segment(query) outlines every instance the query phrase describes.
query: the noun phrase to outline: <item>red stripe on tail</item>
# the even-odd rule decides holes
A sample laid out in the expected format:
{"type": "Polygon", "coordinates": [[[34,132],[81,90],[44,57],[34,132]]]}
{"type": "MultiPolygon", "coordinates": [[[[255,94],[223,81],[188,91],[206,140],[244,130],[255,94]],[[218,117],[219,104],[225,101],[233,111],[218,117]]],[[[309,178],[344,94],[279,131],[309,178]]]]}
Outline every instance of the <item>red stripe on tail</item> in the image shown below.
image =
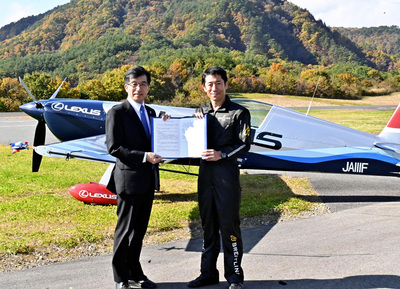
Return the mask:
{"type": "Polygon", "coordinates": [[[393,128],[400,128],[400,108],[399,110],[400,105],[399,103],[399,105],[396,109],[394,113],[388,123],[386,127],[393,128]]]}

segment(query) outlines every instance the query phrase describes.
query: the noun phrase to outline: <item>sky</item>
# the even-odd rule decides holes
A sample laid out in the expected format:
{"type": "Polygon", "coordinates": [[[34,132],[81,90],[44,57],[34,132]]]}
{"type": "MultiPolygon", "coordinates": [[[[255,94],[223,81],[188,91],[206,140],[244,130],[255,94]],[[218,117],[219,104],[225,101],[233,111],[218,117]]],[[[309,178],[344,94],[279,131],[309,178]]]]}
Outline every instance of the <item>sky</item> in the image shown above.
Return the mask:
{"type": "Polygon", "coordinates": [[[48,11],[57,6],[65,4],[70,2],[70,0],[0,0],[0,28],[12,22],[15,22],[22,18],[43,13],[48,11]]]}
{"type": "MultiPolygon", "coordinates": [[[[400,0],[288,0],[291,2],[311,12],[314,16],[316,20],[321,20],[327,25],[333,27],[374,27],[383,25],[390,26],[395,25],[400,27],[400,0]]],[[[70,2],[70,0],[53,0],[49,1],[43,0],[0,0],[0,27],[10,23],[15,22],[24,17],[43,13],[57,6],[70,2]]]]}
{"type": "Polygon", "coordinates": [[[336,27],[353,27],[360,28],[364,27],[391,26],[393,25],[400,26],[400,0],[288,0],[291,2],[302,8],[306,9],[313,15],[316,20],[322,20],[327,26],[336,27]]]}

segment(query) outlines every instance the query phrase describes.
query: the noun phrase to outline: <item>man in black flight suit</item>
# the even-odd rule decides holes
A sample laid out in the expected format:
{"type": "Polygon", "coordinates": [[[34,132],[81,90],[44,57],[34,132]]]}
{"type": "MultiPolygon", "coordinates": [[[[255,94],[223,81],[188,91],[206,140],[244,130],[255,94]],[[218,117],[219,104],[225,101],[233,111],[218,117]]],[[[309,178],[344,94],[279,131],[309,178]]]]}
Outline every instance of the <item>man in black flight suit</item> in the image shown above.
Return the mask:
{"type": "Polygon", "coordinates": [[[241,235],[239,214],[241,198],[241,191],[237,158],[241,154],[247,152],[250,147],[250,113],[246,108],[231,101],[226,94],[227,85],[227,75],[224,69],[220,67],[211,67],[204,72],[202,78],[202,85],[210,100],[209,106],[197,110],[196,117],[201,118],[207,114],[207,131],[208,149],[203,152],[199,170],[198,185],[198,199],[204,234],[204,241],[201,261],[200,276],[194,280],[188,283],[188,287],[194,288],[219,283],[219,274],[216,265],[220,249],[220,232],[224,253],[224,275],[229,284],[230,289],[242,289],[244,278],[241,262],[243,254],[243,244],[241,235]]]}

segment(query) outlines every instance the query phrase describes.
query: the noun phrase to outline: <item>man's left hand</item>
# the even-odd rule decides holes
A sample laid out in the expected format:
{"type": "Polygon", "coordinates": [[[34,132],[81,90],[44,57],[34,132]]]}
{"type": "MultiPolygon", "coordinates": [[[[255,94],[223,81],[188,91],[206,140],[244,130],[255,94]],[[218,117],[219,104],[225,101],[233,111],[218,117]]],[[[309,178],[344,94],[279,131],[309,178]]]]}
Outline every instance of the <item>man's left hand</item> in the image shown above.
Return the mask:
{"type": "Polygon", "coordinates": [[[220,151],[216,151],[213,149],[208,149],[202,153],[202,159],[208,161],[217,161],[221,159],[222,159],[220,151]]]}

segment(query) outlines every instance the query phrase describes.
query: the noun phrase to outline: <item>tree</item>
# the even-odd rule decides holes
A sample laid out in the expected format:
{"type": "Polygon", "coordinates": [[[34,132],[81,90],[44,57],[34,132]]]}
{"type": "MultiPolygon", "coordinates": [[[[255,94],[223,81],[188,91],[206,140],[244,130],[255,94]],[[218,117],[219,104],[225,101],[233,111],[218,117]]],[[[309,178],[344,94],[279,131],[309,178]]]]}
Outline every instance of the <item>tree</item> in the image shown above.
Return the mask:
{"type": "Polygon", "coordinates": [[[126,98],[126,92],[124,86],[124,78],[125,74],[130,67],[130,66],[126,65],[119,68],[117,68],[107,72],[102,76],[101,81],[107,93],[102,99],[104,100],[115,101],[119,101],[125,98],[126,98]]]}
{"type": "Polygon", "coordinates": [[[19,83],[17,79],[11,78],[0,79],[0,111],[19,111],[19,106],[30,101],[30,97],[25,91],[21,84],[19,83]]]}
{"type": "Polygon", "coordinates": [[[102,82],[96,79],[95,79],[79,84],[78,89],[81,95],[81,98],[95,100],[100,100],[105,98],[107,94],[107,92],[102,82]]]}
{"type": "Polygon", "coordinates": [[[26,84],[33,95],[37,100],[44,99],[48,99],[52,96],[56,89],[57,89],[58,85],[57,81],[52,78],[50,74],[46,73],[33,72],[35,73],[25,75],[23,79],[26,84]]]}

